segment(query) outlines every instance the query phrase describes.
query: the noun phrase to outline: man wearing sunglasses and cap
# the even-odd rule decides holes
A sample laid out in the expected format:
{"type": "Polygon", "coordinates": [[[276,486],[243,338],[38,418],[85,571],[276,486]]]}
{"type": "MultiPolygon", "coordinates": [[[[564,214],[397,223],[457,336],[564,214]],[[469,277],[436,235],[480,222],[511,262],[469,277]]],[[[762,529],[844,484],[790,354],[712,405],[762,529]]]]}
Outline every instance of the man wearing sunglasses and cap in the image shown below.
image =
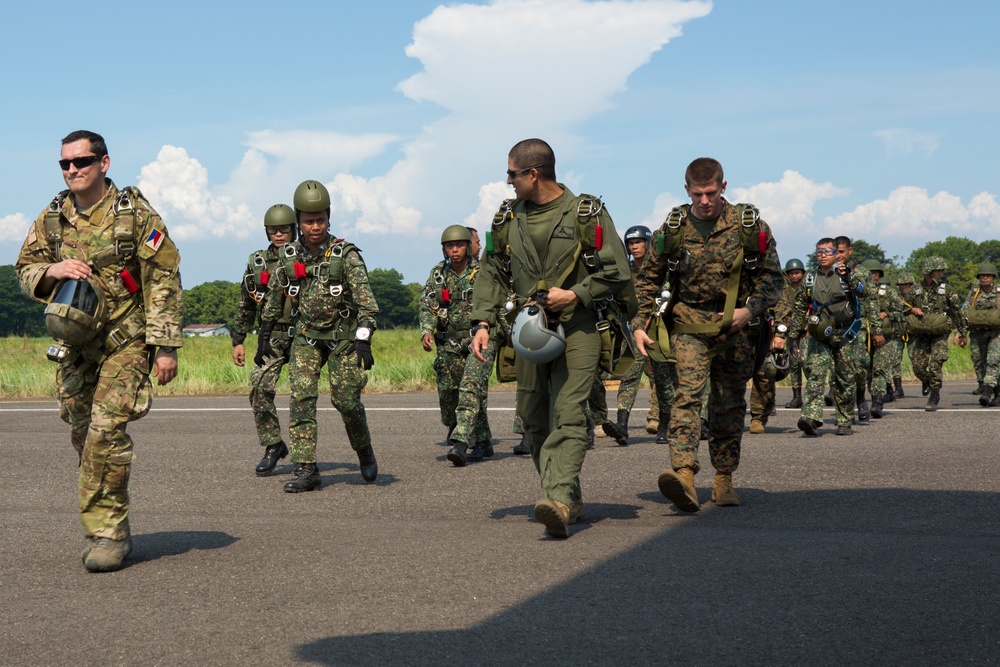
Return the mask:
{"type": "Polygon", "coordinates": [[[163,386],[176,376],[182,324],[179,254],[158,214],[134,186],[119,190],[106,175],[111,164],[105,141],[99,134],[83,130],[70,133],[62,141],[60,165],[68,189],[59,193],[30,228],[15,266],[24,292],[47,305],[45,324],[57,343],[49,348],[48,357],[58,363],[57,382],[60,415],[71,427],[71,442],[79,456],[79,503],[86,544],[82,559],[87,570],[98,572],[118,570],[133,547],[130,539],[128,482],[133,455],[133,441],[126,433],[127,423],[145,415],[150,406],[150,374],[163,386]]]}

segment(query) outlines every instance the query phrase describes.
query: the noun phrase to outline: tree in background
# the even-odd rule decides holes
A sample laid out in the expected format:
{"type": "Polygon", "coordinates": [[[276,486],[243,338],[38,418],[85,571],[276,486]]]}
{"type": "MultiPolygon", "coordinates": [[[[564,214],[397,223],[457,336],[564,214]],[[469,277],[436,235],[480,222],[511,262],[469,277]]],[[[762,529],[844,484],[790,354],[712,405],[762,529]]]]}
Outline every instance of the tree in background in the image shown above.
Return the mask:
{"type": "Polygon", "coordinates": [[[184,325],[199,324],[232,323],[235,318],[240,298],[240,283],[219,280],[203,283],[184,291],[183,298],[184,325]]]}
{"type": "Polygon", "coordinates": [[[403,275],[395,269],[376,269],[368,271],[369,282],[379,308],[377,323],[380,328],[412,327],[417,325],[419,312],[413,290],[402,283],[403,275]]]}
{"type": "Polygon", "coordinates": [[[918,281],[922,280],[921,265],[924,259],[930,256],[940,256],[946,261],[948,268],[944,274],[945,280],[961,295],[967,294],[974,280],[978,266],[982,260],[984,250],[995,251],[996,241],[986,241],[988,245],[981,249],[980,244],[963,237],[948,237],[943,241],[933,241],[911,253],[906,265],[911,270],[918,281]]]}
{"type": "Polygon", "coordinates": [[[47,336],[44,313],[45,305],[35,301],[23,293],[13,265],[1,265],[0,270],[0,336],[21,336],[36,337],[47,336]]]}

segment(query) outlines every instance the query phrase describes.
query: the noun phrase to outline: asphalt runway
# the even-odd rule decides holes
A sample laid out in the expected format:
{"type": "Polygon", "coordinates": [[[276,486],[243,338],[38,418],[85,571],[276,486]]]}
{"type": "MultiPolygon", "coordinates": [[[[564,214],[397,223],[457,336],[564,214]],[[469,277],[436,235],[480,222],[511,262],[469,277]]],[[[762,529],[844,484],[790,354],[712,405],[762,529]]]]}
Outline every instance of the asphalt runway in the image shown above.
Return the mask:
{"type": "MultiPolygon", "coordinates": [[[[319,458],[324,487],[314,493],[284,494],[281,487],[292,467],[286,460],[270,478],[252,474],[261,454],[245,397],[157,397],[150,415],[130,426],[137,453],[131,480],[134,551],[121,572],[91,575],[81,565],[82,538],[76,506],[76,457],[53,401],[0,400],[0,514],[3,518],[0,662],[6,665],[674,665],[749,665],[1000,664],[1000,538],[999,409],[981,409],[969,383],[945,383],[940,412],[926,414],[918,387],[906,386],[907,398],[888,405],[887,415],[845,437],[833,436],[831,408],[821,438],[806,438],[794,427],[799,411],[780,409],[761,436],[744,436],[742,464],[733,481],[744,502],[739,508],[716,508],[709,500],[712,471],[705,442],[697,482],[703,509],[694,515],[679,514],[657,491],[656,478],[668,461],[667,449],[642,430],[644,419],[634,411],[629,448],[602,437],[583,466],[585,516],[566,541],[549,539],[531,516],[539,485],[530,459],[512,455],[513,392],[494,392],[490,404],[497,454],[485,462],[456,469],[445,460],[444,430],[431,392],[365,396],[380,473],[376,484],[364,484],[338,415],[321,395],[319,458]]],[[[790,390],[781,388],[777,404],[790,400],[790,390]]]]}

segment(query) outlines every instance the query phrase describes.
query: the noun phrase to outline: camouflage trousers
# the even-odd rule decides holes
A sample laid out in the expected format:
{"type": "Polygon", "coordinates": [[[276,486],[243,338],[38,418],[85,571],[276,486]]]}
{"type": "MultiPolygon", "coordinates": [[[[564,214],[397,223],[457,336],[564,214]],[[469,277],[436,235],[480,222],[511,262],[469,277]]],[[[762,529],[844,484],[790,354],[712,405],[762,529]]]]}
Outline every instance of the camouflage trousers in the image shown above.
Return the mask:
{"type": "Polygon", "coordinates": [[[523,420],[526,440],[539,475],[543,497],[559,501],[567,505],[583,497],[579,477],[586,451],[587,430],[585,405],[593,384],[601,347],[600,335],[592,326],[578,328],[567,333],[565,353],[549,364],[533,364],[517,357],[517,411],[523,420]]]}
{"type": "Polygon", "coordinates": [[[892,384],[894,369],[901,364],[903,342],[899,337],[887,337],[884,345],[876,349],[872,355],[872,374],[870,386],[872,396],[885,396],[888,388],[892,384]]]}
{"type": "MultiPolygon", "coordinates": [[[[649,410],[646,417],[647,422],[659,419],[659,405],[663,402],[668,413],[673,403],[675,388],[673,364],[654,362],[647,359],[645,363],[635,362],[620,383],[617,395],[617,410],[631,412],[644,374],[651,380],[651,391],[649,410]]],[[[603,379],[608,375],[602,371],[598,371],[588,401],[588,411],[597,425],[608,419],[608,409],[603,379]]]]}
{"type": "Polygon", "coordinates": [[[854,418],[857,392],[855,362],[858,353],[850,348],[859,344],[857,340],[837,348],[809,337],[807,345],[808,349],[805,367],[806,385],[803,397],[802,417],[823,422],[824,389],[828,372],[831,378],[836,414],[836,425],[841,426],[851,426],[854,418]]]}
{"type": "Polygon", "coordinates": [[[745,392],[746,384],[753,372],[754,346],[751,337],[745,332],[738,332],[732,342],[714,356],[710,356],[718,343],[716,338],[704,335],[688,334],[675,334],[671,339],[676,358],[676,390],[671,413],[669,444],[673,470],[689,468],[695,473],[699,472],[698,448],[703,407],[708,409],[710,459],[717,472],[732,473],[738,468],[746,407],[745,392]]]}
{"type": "Polygon", "coordinates": [[[855,392],[859,393],[863,392],[868,388],[871,365],[871,356],[872,352],[869,348],[870,337],[867,330],[862,328],[854,342],[846,345],[842,348],[847,350],[854,373],[855,381],[855,392]]]}
{"type": "Polygon", "coordinates": [[[803,382],[805,361],[807,354],[807,339],[801,339],[794,349],[794,354],[790,354],[789,359],[789,371],[788,376],[791,388],[801,390],[803,382]]]}
{"type": "Polygon", "coordinates": [[[774,381],[767,377],[762,369],[753,375],[753,379],[750,400],[750,412],[752,420],[757,420],[766,425],[769,417],[775,407],[776,390],[774,381]]]}
{"type": "Polygon", "coordinates": [[[295,463],[316,463],[317,426],[316,413],[321,368],[326,365],[329,372],[331,402],[341,415],[350,444],[355,451],[359,451],[371,445],[371,439],[364,406],[361,401],[361,393],[367,382],[367,373],[359,364],[358,355],[352,350],[337,355],[322,341],[317,341],[314,347],[299,335],[293,342],[289,366],[289,377],[291,388],[289,428],[289,445],[291,461],[295,463]]]}
{"type": "Polygon", "coordinates": [[[982,330],[973,330],[970,334],[970,356],[975,369],[977,380],[988,387],[996,387],[1000,370],[1000,331],[982,330]]]}
{"type": "Polygon", "coordinates": [[[84,361],[80,364],[64,363],[58,368],[56,378],[60,417],[71,426],[71,443],[81,457],[78,480],[80,513],[85,536],[121,540],[130,534],[128,485],[130,466],[134,459],[133,442],[126,432],[126,423],[139,419],[148,412],[151,402],[151,391],[149,378],[150,360],[144,342],[136,341],[117,351],[102,362],[84,361]]]}
{"type": "Polygon", "coordinates": [[[291,340],[271,338],[271,344],[276,355],[265,360],[264,366],[253,368],[251,372],[251,391],[249,397],[260,445],[264,447],[276,444],[282,440],[281,430],[275,405],[276,386],[282,370],[288,362],[291,340]]]}
{"type": "Polygon", "coordinates": [[[948,334],[941,336],[912,336],[910,343],[910,357],[913,371],[918,380],[928,385],[929,389],[940,389],[943,381],[942,365],[948,358],[948,334]]]}
{"type": "MultiPolygon", "coordinates": [[[[487,415],[489,384],[497,352],[497,342],[491,337],[488,346],[483,352],[485,363],[478,360],[474,355],[470,354],[465,358],[463,370],[458,386],[455,408],[453,415],[453,424],[446,424],[449,428],[453,425],[452,439],[468,444],[492,440],[492,435],[487,415]]],[[[442,412],[444,404],[439,384],[439,398],[442,402],[442,412]]]]}

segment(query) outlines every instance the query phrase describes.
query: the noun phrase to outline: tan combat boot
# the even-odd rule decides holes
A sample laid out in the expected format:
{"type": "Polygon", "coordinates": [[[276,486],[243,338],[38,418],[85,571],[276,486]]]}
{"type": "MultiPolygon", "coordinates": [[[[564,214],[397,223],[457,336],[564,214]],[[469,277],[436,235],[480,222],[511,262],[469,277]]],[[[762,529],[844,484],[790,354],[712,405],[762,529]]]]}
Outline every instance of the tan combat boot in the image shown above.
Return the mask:
{"type": "Polygon", "coordinates": [[[124,560],[132,550],[132,543],[130,537],[126,535],[123,540],[115,540],[104,537],[92,537],[83,554],[83,562],[87,570],[94,572],[108,572],[115,571],[121,568],[124,560]]]}
{"type": "Polygon", "coordinates": [[[573,500],[569,508],[568,517],[568,524],[571,525],[576,524],[583,512],[583,504],[581,500],[577,499],[578,500],[573,500]]]}
{"type": "Polygon", "coordinates": [[[765,427],[763,423],[760,419],[752,419],[750,426],[749,432],[752,434],[763,434],[765,431],[765,427]]]}
{"type": "Polygon", "coordinates": [[[740,506],[740,497],[734,489],[732,485],[732,477],[731,473],[717,473],[715,474],[712,495],[712,499],[715,504],[719,506],[740,506]]]}
{"type": "Polygon", "coordinates": [[[647,421],[645,428],[646,432],[652,435],[656,435],[659,428],[659,423],[658,419],[652,419],[647,421]]]}
{"type": "Polygon", "coordinates": [[[672,501],[677,508],[685,512],[697,512],[700,508],[693,480],[694,474],[690,468],[682,468],[676,471],[671,468],[666,468],[660,475],[658,479],[659,490],[663,496],[672,501]]]}
{"type": "Polygon", "coordinates": [[[535,519],[545,526],[546,533],[553,537],[564,539],[569,537],[568,529],[570,508],[563,503],[548,498],[544,498],[537,502],[534,508],[535,519]]]}

